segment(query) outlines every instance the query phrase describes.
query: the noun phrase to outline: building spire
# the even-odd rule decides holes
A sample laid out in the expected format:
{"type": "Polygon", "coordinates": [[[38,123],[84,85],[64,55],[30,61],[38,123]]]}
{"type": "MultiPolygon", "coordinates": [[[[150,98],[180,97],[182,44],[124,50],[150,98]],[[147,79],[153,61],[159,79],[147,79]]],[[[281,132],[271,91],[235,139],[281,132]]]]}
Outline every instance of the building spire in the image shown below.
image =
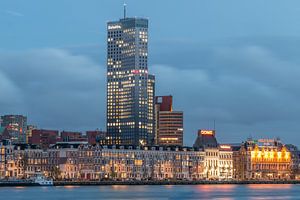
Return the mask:
{"type": "Polygon", "coordinates": [[[124,20],[126,17],[126,5],[125,1],[123,5],[124,9],[124,20]]]}

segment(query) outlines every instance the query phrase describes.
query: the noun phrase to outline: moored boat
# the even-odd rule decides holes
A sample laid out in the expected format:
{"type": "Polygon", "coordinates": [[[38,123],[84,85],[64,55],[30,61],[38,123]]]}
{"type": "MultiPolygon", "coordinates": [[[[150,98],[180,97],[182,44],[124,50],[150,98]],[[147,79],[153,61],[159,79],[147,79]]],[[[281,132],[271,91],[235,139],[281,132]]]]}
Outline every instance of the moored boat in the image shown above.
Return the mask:
{"type": "Polygon", "coordinates": [[[53,186],[53,180],[51,178],[47,178],[41,174],[37,174],[34,180],[34,184],[35,183],[41,186],[53,186]]]}

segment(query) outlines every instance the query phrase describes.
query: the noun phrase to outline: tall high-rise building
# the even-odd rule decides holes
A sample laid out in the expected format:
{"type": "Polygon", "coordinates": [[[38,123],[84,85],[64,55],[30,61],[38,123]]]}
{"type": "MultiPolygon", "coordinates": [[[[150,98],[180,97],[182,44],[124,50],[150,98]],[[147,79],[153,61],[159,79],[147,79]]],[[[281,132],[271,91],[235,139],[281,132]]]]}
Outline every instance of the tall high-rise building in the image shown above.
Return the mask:
{"type": "Polygon", "coordinates": [[[172,96],[158,96],[156,97],[155,98],[155,123],[156,127],[155,132],[155,144],[162,146],[182,146],[183,144],[183,112],[181,111],[174,111],[173,109],[172,100],[172,96]]]}
{"type": "Polygon", "coordinates": [[[127,18],[124,13],[124,18],[117,21],[108,22],[107,25],[107,138],[107,144],[139,145],[148,145],[153,143],[154,139],[154,96],[155,76],[148,73],[148,20],[144,18],[127,18]]]}
{"type": "Polygon", "coordinates": [[[10,139],[11,139],[13,143],[26,143],[26,139],[27,121],[27,117],[22,115],[3,115],[5,116],[1,116],[1,127],[4,127],[8,131],[10,139]]]}

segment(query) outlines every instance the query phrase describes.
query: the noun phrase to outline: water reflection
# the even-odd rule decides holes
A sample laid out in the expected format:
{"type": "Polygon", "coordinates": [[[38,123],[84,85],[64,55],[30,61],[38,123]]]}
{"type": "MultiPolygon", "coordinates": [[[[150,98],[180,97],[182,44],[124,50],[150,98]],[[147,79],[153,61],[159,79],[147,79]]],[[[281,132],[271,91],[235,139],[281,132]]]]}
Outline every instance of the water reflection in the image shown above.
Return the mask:
{"type": "Polygon", "coordinates": [[[124,191],[128,190],[128,186],[126,185],[113,185],[111,186],[113,190],[122,191],[123,190],[124,191]]]}
{"type": "Polygon", "coordinates": [[[218,191],[227,192],[232,192],[235,188],[238,185],[229,184],[225,185],[226,184],[222,185],[198,185],[196,186],[197,190],[200,190],[202,192],[211,192],[215,191],[214,192],[218,191]]]}
{"type": "Polygon", "coordinates": [[[80,186],[66,185],[68,186],[63,186],[63,188],[70,189],[78,188],[80,186]]]}
{"type": "Polygon", "coordinates": [[[250,184],[246,186],[250,189],[257,190],[284,190],[292,188],[293,185],[289,184],[250,184]]]}
{"type": "Polygon", "coordinates": [[[99,186],[71,186],[49,187],[46,188],[42,187],[6,187],[0,188],[0,199],[18,200],[22,199],[31,200],[45,200],[62,199],[59,197],[64,197],[63,199],[78,200],[88,199],[91,200],[111,200],[118,199],[131,200],[144,199],[142,200],[151,199],[157,199],[161,200],[170,199],[174,200],[189,199],[210,199],[227,200],[264,199],[269,200],[286,199],[300,199],[300,189],[299,185],[284,185],[260,184],[254,185],[164,185],[145,185],[141,186],[127,185],[99,186]]]}
{"type": "Polygon", "coordinates": [[[172,189],[173,187],[173,185],[165,185],[164,187],[167,189],[172,189]]]}
{"type": "Polygon", "coordinates": [[[24,189],[26,187],[22,186],[17,186],[13,188],[20,189],[24,189]]]}

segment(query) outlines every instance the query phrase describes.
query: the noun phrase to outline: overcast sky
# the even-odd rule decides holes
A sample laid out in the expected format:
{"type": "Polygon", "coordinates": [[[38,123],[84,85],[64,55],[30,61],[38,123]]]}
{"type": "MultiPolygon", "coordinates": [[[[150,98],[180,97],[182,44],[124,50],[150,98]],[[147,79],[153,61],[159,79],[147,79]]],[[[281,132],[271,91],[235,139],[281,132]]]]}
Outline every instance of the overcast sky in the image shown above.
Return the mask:
{"type": "MultiPolygon", "coordinates": [[[[213,121],[216,120],[217,135],[219,142],[240,142],[251,136],[255,138],[274,138],[279,136],[284,142],[300,145],[300,18],[300,1],[264,0],[243,1],[239,0],[127,0],[127,16],[149,17],[149,72],[156,74],[156,95],[173,95],[174,109],[184,111],[185,145],[192,145],[196,137],[197,130],[213,128],[213,121]]],[[[119,19],[123,14],[123,0],[1,0],[0,8],[0,114],[27,114],[30,123],[42,128],[65,130],[83,130],[105,129],[106,72],[106,22],[119,19]]]]}

